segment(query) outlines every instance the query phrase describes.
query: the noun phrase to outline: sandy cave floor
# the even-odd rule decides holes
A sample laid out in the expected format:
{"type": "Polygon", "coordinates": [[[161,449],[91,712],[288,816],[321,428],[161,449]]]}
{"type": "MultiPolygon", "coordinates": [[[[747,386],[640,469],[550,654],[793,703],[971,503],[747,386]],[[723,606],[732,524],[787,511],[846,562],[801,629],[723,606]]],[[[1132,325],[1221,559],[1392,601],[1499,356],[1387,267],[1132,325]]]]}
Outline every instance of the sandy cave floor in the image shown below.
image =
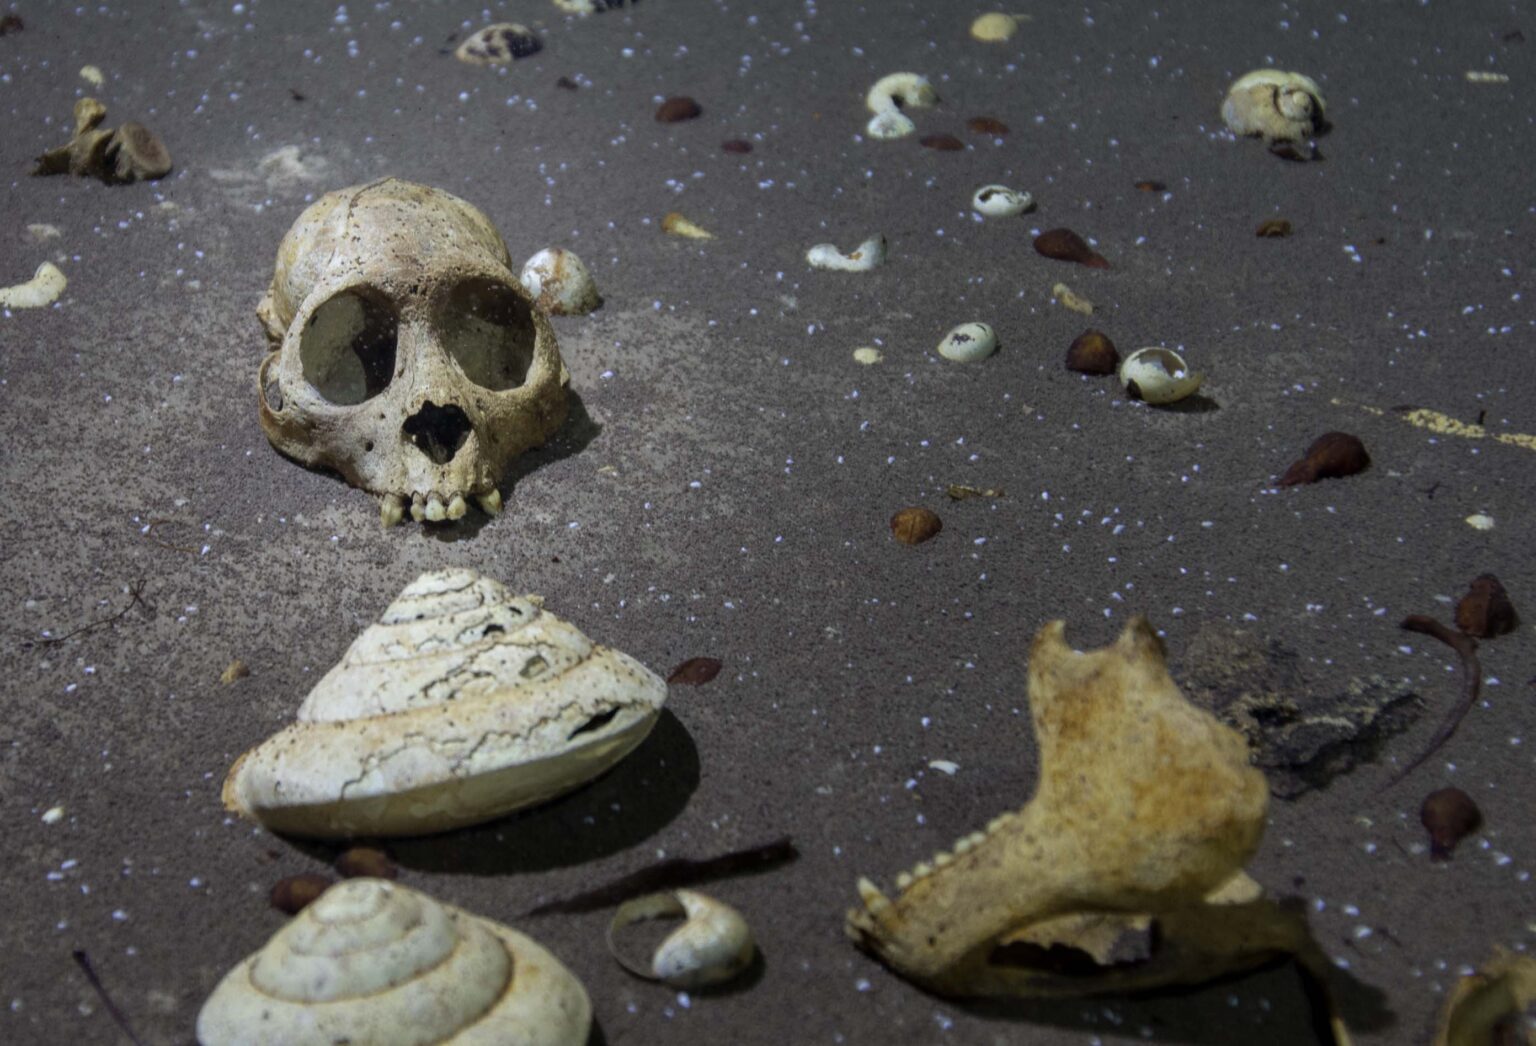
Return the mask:
{"type": "Polygon", "coordinates": [[[526,923],[588,986],[603,1041],[645,1043],[1295,1043],[1308,1041],[1300,987],[1284,967],[1179,995],[979,1006],[927,997],[848,945],[840,926],[859,873],[882,881],[1029,796],[1036,768],[1023,685],[1028,638],[1056,617],[1079,648],[1107,643],[1136,611],[1164,630],[1178,679],[1223,679],[1222,642],[1257,644],[1305,714],[1362,692],[1403,698],[1406,718],[1324,787],[1275,801],[1253,876],[1306,906],[1359,1044],[1424,1043],[1446,989],[1498,945],[1527,950],[1535,932],[1531,628],[1483,644],[1484,696],[1447,747],[1400,786],[1382,787],[1427,741],[1457,692],[1450,651],[1396,626],[1412,612],[1444,619],[1472,576],[1491,570],[1536,615],[1536,452],[1494,436],[1533,434],[1530,171],[1536,158],[1529,11],[1511,3],[1036,4],[1011,43],[982,45],[966,35],[973,9],[946,5],[655,0],[581,20],[548,4],[186,3],[7,4],[26,26],[0,39],[0,284],[55,260],[70,282],[56,306],[0,315],[0,702],[0,796],[8,832],[0,883],[10,911],[0,972],[0,1041],[124,1042],[70,954],[83,949],[144,1042],[190,1043],[196,1011],[221,974],[283,924],[265,894],[281,876],[324,869],[337,848],[291,844],[223,814],[218,789],[232,758],[288,722],[300,698],[409,579],[427,568],[475,566],[658,670],[707,654],[726,666],[706,687],[678,687],[647,744],[597,784],[521,817],[392,848],[405,882],[497,919],[672,855],[702,856],[791,834],[803,855],[794,865],[708,887],[751,918],[766,962],[744,990],[695,998],[627,978],[604,952],[602,912],[526,923]],[[558,243],[587,260],[607,302],[594,316],[555,321],[578,406],[557,439],[515,466],[501,518],[383,531],[371,498],[273,453],[256,421],[254,375],[265,345],[254,316],[281,235],[310,199],[388,173],[445,188],[485,210],[519,259],[558,243]],[[1223,130],[1216,109],[1233,77],[1265,64],[1310,73],[1330,103],[1322,163],[1287,163],[1223,130]],[[70,106],[86,93],[162,135],[177,167],[154,185],[26,176],[34,156],[68,139],[70,106]],[[1154,411],[1060,362],[1086,320],[1051,301],[1058,280],[1094,302],[1093,321],[1122,347],[1179,346],[1207,382],[1192,406],[1154,411]],[[959,135],[962,152],[863,140],[865,90],[901,68],[932,77],[943,104],[915,115],[919,133],[959,135]],[[1451,782],[1474,795],[1487,823],[1448,863],[1431,863],[1416,811],[1423,794],[1451,782]],[[1333,429],[1360,435],[1374,462],[1359,476],[1280,491],[1271,484],[1314,436],[1333,429]],[[444,52],[468,30],[509,17],[536,30],[544,50],[503,69],[470,68],[444,52]],[[864,275],[810,270],[806,247],[887,236],[889,262],[864,275]],[[1113,266],[1099,271],[1040,257],[1031,237],[1056,225],[1085,234],[1113,266]],[[946,329],[979,318],[999,331],[997,355],[959,366],[934,351],[946,329]],[[1039,209],[1012,221],[978,220],[968,198],[988,181],[1032,191],[1039,209]],[[892,542],[886,521],[905,504],[932,507],[945,529],[916,549],[892,542]],[[1487,427],[1478,439],[1408,423],[1404,404],[1487,427]],[[676,209],[716,235],[706,242],[664,236],[659,219],[676,209]],[[698,120],[658,124],[654,107],[677,93],[701,102],[698,120]],[[1002,489],[1004,496],[949,500],[950,483],[1002,489]],[[1294,223],[1289,239],[1253,235],[1272,216],[1294,223]],[[1004,121],[1004,137],[966,130],[978,114],[1004,121]],[[1467,70],[1508,71],[1509,83],[1469,83],[1467,70]],[[234,657],[251,676],[220,684],[234,657]]]}

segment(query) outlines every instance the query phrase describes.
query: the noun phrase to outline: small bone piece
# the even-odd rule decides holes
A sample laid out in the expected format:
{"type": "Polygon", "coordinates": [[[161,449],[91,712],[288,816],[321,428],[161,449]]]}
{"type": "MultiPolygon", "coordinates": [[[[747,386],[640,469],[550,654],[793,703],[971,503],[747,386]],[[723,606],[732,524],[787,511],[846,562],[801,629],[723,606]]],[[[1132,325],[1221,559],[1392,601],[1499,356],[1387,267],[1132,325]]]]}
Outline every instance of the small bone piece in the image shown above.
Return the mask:
{"type": "Polygon", "coordinates": [[[618,906],[606,933],[610,953],[629,973],[647,980],[658,980],[677,988],[694,989],[722,983],[736,977],[750,965],[755,954],[755,942],[747,921],[733,908],[705,894],[691,890],[682,889],[635,898],[618,906]],[[643,920],[684,917],[684,924],[666,937],[656,949],[648,963],[640,963],[627,956],[615,940],[618,931],[643,920]]]}
{"type": "Polygon", "coordinates": [[[521,1046],[580,1046],[587,1041],[591,1022],[591,1003],[581,983],[549,952],[522,933],[448,905],[402,885],[374,878],[355,878],[330,887],[266,943],[223,978],[197,1015],[196,1038],[202,1046],[329,1046],[341,1043],[393,1046],[515,1043],[521,1046]]]}
{"type": "Polygon", "coordinates": [[[58,300],[67,285],[67,279],[61,270],[51,262],[44,261],[36,270],[31,280],[21,284],[0,288],[0,308],[16,309],[41,307],[49,305],[58,300]]]}
{"type": "Polygon", "coordinates": [[[408,586],[306,697],[294,723],[236,760],[223,786],[224,806],[277,832],[323,838],[427,834],[486,821],[563,794],[603,773],[640,744],[654,726],[667,693],[666,684],[631,656],[594,644],[575,627],[544,610],[537,596],[514,597],[498,582],[464,569],[426,573],[408,586]]]}

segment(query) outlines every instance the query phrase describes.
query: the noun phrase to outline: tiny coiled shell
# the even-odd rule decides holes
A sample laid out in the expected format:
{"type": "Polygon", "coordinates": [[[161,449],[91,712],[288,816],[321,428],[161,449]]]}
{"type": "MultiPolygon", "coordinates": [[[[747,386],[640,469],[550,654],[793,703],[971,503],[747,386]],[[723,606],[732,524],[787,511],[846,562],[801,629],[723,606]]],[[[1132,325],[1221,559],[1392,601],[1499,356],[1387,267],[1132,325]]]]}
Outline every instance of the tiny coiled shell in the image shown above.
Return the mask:
{"type": "Polygon", "coordinates": [[[851,252],[845,254],[832,243],[816,244],[806,251],[806,260],[812,267],[831,270],[857,272],[869,271],[883,263],[886,258],[887,245],[884,236],[878,234],[867,239],[851,252]]]}
{"type": "Polygon", "coordinates": [[[957,362],[971,362],[983,359],[993,354],[997,347],[997,340],[993,327],[983,322],[967,322],[954,327],[943,338],[938,346],[939,355],[957,362]]]}
{"type": "Polygon", "coordinates": [[[1153,405],[1172,403],[1190,396],[1200,388],[1204,374],[1191,371],[1178,353],[1166,348],[1153,346],[1140,349],[1130,354],[1120,365],[1119,377],[1130,396],[1153,405]]]}
{"type": "Polygon", "coordinates": [[[866,105],[871,112],[878,113],[893,109],[932,107],[937,103],[938,97],[930,81],[920,74],[908,72],[897,72],[883,77],[872,86],[866,96],[866,105]]]}
{"type": "Polygon", "coordinates": [[[539,306],[552,315],[586,315],[601,306],[602,300],[589,270],[575,253],[560,247],[549,247],[538,252],[526,262],[521,272],[520,281],[539,306]]]}
{"type": "Polygon", "coordinates": [[[1035,204],[1032,195],[1026,191],[1015,190],[1000,184],[989,184],[977,189],[972,198],[972,208],[978,213],[988,217],[1010,217],[1019,215],[1030,209],[1035,204]]]}
{"type": "Polygon", "coordinates": [[[235,967],[221,981],[199,1012],[196,1031],[200,1046],[333,1046],[338,1043],[375,1046],[514,1043],[524,1046],[580,1046],[588,1040],[592,1007],[583,986],[555,957],[531,939],[507,927],[444,904],[408,887],[378,879],[356,878],[335,885],[301,911],[262,948],[235,967]]]}
{"type": "Polygon", "coordinates": [[[615,959],[630,973],[648,980],[658,980],[678,988],[693,989],[721,983],[737,976],[750,965],[755,954],[755,942],[747,921],[733,908],[703,893],[681,889],[669,892],[652,894],[630,900],[619,906],[608,928],[608,946],[615,959]],[[666,937],[656,949],[647,965],[627,958],[614,940],[617,931],[642,920],[684,917],[684,924],[666,937]]]}
{"type": "Polygon", "coordinates": [[[1249,72],[1232,84],[1221,107],[1222,117],[1228,128],[1239,136],[1260,135],[1266,142],[1299,141],[1311,136],[1323,120],[1325,104],[1317,84],[1310,78],[1302,74],[1267,68],[1249,72]]]}
{"type": "Polygon", "coordinates": [[[429,572],[410,584],[307,696],[294,723],[236,760],[223,786],[225,806],[276,831],[323,839],[367,835],[420,835],[478,823],[556,797],[603,773],[635,748],[652,730],[666,696],[666,684],[632,657],[594,644],[575,627],[544,610],[538,596],[513,597],[502,584],[466,569],[429,572]]]}

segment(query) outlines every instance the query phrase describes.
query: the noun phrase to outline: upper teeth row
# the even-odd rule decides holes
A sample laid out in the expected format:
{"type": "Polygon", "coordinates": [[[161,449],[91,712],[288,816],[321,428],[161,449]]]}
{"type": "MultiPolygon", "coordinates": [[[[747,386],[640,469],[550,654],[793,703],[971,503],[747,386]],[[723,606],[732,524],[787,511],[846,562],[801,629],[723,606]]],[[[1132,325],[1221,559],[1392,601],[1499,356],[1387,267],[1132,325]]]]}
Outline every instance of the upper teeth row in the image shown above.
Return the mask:
{"type": "MultiPolygon", "coordinates": [[[[460,519],[467,513],[468,507],[464,494],[456,493],[448,496],[446,500],[436,492],[426,494],[416,492],[411,495],[408,507],[411,518],[418,522],[424,521],[437,522],[460,519]]],[[[381,521],[386,528],[396,525],[403,520],[407,510],[407,501],[402,494],[386,494],[381,499],[381,521]]],[[[479,507],[489,515],[498,514],[502,508],[502,499],[499,491],[493,489],[489,494],[473,495],[479,507]]]]}
{"type": "MultiPolygon", "coordinates": [[[[997,831],[1011,820],[1015,815],[1010,812],[995,817],[987,826],[985,831],[975,831],[956,840],[952,852],[938,851],[930,862],[920,862],[910,870],[898,873],[895,880],[898,891],[905,891],[917,881],[933,874],[935,870],[951,864],[956,857],[964,855],[986,841],[987,836],[997,831]]],[[[869,878],[861,877],[857,883],[857,889],[866,908],[872,913],[877,914],[892,903],[869,878]]]]}

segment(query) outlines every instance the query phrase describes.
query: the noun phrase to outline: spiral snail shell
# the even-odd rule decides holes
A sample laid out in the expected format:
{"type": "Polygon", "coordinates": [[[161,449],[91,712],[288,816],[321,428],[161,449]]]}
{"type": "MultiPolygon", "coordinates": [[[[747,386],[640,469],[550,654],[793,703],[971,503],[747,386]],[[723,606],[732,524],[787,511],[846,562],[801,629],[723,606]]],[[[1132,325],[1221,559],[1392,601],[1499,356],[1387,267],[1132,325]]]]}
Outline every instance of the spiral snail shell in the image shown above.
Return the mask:
{"type": "Polygon", "coordinates": [[[200,1046],[336,1046],[427,1046],[432,1043],[459,1046],[579,1046],[586,1041],[591,1020],[591,1004],[581,983],[550,952],[517,931],[439,902],[425,894],[386,880],[360,878],[344,881],[330,889],[221,980],[199,1013],[196,1031],[200,1046]]]}
{"type": "Polygon", "coordinates": [[[224,806],[280,832],[322,838],[427,834],[485,821],[565,793],[604,772],[636,747],[650,732],[665,700],[666,684],[634,658],[593,643],[580,630],[543,609],[539,596],[512,597],[503,585],[468,569],[427,572],[409,585],[307,696],[293,724],[236,760],[224,784],[224,806]]]}

